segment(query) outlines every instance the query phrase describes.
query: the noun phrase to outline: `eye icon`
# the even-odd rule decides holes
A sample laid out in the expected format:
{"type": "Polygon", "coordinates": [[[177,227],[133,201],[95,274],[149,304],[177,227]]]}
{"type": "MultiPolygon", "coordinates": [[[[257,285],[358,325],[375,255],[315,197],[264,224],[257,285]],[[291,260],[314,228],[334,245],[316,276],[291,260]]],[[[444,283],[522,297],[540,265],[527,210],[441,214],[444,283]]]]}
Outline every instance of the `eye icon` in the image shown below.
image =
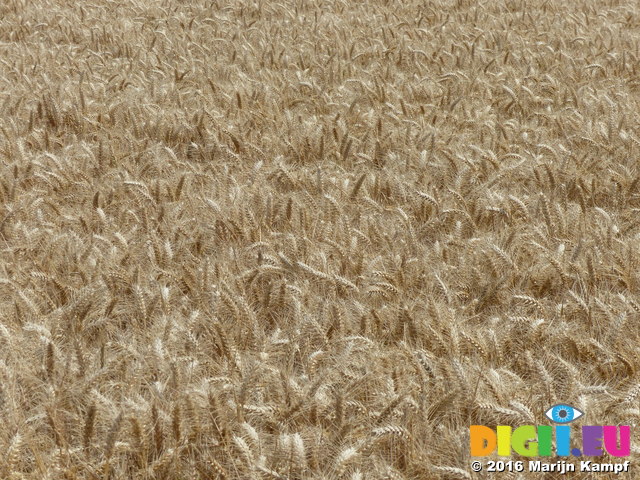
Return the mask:
{"type": "Polygon", "coordinates": [[[549,408],[544,414],[551,420],[556,423],[567,423],[571,422],[584,415],[583,412],[578,409],[565,404],[559,404],[549,408]]]}

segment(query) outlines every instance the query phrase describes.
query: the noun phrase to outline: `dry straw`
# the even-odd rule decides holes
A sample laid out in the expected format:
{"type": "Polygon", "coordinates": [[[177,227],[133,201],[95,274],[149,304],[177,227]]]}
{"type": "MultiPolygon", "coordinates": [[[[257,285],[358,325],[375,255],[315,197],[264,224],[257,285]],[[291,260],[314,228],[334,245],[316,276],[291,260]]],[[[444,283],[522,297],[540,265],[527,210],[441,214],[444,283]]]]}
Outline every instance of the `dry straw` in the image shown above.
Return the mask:
{"type": "Polygon", "coordinates": [[[640,199],[637,46],[633,22],[639,13],[635,2],[491,1],[218,1],[28,2],[9,0],[0,4],[0,444],[1,478],[404,479],[472,478],[467,442],[468,426],[479,422],[540,423],[550,405],[562,401],[587,410],[595,424],[620,424],[638,417],[638,356],[640,199]]]}

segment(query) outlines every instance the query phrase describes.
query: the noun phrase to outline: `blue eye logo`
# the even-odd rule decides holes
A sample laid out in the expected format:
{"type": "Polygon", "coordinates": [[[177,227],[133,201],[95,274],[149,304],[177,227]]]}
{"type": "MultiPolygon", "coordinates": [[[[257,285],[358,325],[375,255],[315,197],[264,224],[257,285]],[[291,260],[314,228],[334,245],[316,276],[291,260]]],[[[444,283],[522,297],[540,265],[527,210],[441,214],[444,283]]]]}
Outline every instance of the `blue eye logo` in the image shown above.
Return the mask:
{"type": "Polygon", "coordinates": [[[557,404],[557,405],[550,407],[544,414],[551,420],[556,423],[561,423],[563,424],[571,422],[584,415],[583,412],[578,409],[565,404],[557,404]]]}

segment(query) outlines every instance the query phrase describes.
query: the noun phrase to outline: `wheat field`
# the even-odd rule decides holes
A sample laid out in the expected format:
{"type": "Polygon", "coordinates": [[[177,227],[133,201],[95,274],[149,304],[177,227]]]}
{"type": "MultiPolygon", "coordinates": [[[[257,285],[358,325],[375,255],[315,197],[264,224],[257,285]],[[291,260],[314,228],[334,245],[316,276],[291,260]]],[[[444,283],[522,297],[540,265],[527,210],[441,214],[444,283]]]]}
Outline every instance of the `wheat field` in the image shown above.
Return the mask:
{"type": "MultiPolygon", "coordinates": [[[[469,425],[540,425],[549,406],[563,402],[582,410],[590,425],[635,425],[640,415],[640,162],[640,9],[635,1],[487,0],[384,1],[311,0],[104,0],[4,0],[0,5],[0,414],[0,479],[358,479],[623,478],[606,474],[475,473],[470,470],[469,425]]],[[[632,429],[631,462],[640,460],[640,439],[632,429]]]]}

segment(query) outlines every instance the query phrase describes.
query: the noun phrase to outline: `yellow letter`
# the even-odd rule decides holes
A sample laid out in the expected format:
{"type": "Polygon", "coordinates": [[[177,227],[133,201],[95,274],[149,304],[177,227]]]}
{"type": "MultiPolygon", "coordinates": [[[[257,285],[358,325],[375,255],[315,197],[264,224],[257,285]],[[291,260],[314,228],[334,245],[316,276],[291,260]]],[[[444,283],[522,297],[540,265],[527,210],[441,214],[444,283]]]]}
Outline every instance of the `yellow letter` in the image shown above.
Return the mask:
{"type": "Polygon", "coordinates": [[[512,428],[509,426],[497,425],[498,448],[498,452],[497,452],[499,456],[511,456],[511,432],[512,428]]]}

